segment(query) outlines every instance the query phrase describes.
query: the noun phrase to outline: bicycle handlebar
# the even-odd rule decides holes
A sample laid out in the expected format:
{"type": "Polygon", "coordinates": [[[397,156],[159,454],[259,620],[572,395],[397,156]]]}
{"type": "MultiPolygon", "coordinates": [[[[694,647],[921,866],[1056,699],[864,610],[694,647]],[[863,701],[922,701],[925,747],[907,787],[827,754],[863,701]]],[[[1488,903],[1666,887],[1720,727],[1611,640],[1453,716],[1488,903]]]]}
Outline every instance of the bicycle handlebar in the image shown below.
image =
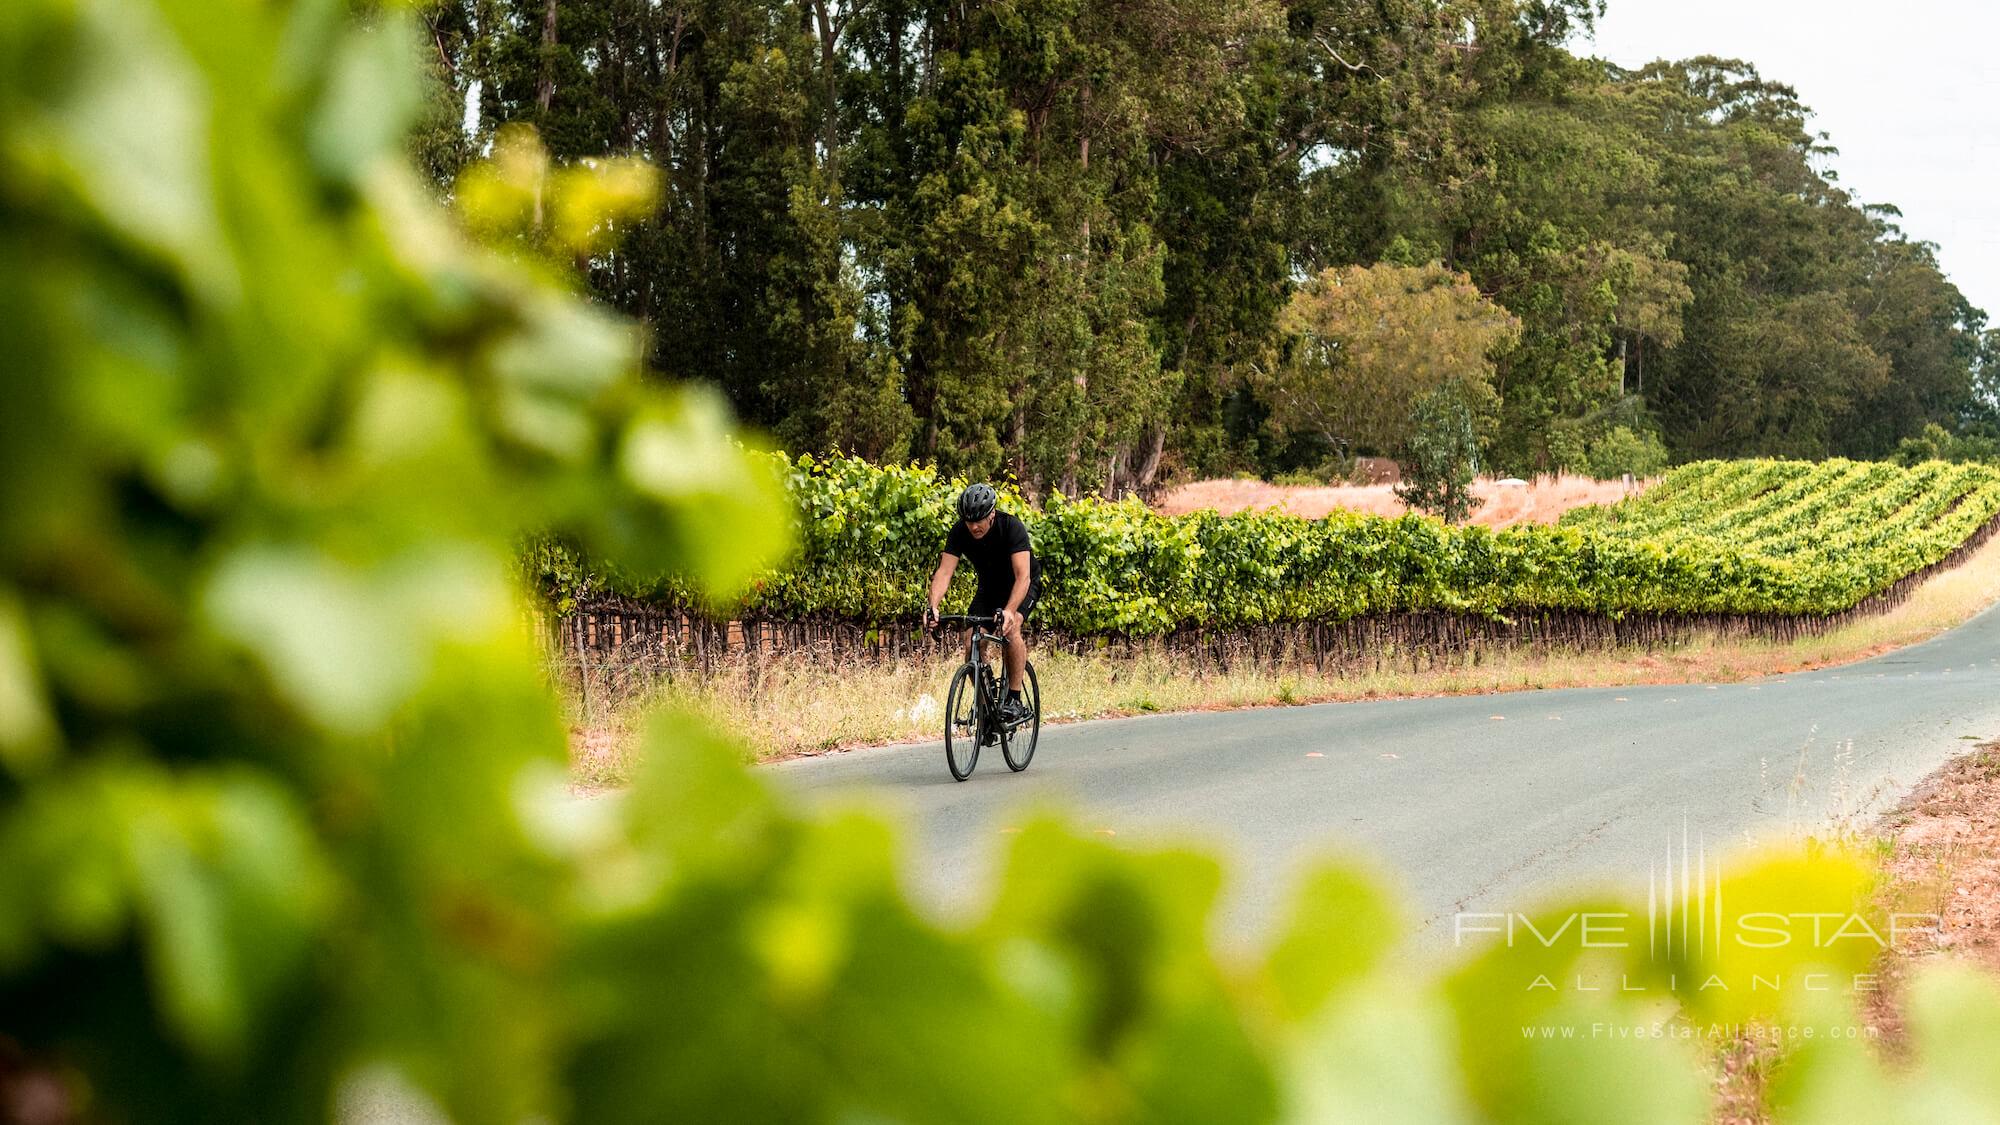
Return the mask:
{"type": "Polygon", "coordinates": [[[947,625],[968,625],[981,628],[997,630],[1001,624],[999,614],[983,616],[961,615],[939,615],[930,630],[933,637],[940,636],[947,625]]]}

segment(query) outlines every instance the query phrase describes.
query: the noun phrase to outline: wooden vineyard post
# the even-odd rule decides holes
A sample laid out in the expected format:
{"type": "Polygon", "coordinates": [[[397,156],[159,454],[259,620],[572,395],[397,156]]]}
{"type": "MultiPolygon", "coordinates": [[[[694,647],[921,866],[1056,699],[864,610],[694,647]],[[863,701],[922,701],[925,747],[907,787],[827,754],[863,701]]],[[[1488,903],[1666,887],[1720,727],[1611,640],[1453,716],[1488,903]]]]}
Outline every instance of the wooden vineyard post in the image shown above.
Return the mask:
{"type": "MultiPolygon", "coordinates": [[[[578,669],[582,707],[582,717],[585,727],[593,724],[591,693],[591,674],[588,656],[589,648],[585,626],[586,620],[585,615],[579,615],[577,634],[578,643],[577,647],[578,669]]],[[[587,618],[594,624],[594,613],[587,618]]],[[[594,627],[588,630],[594,634],[594,627]]]]}

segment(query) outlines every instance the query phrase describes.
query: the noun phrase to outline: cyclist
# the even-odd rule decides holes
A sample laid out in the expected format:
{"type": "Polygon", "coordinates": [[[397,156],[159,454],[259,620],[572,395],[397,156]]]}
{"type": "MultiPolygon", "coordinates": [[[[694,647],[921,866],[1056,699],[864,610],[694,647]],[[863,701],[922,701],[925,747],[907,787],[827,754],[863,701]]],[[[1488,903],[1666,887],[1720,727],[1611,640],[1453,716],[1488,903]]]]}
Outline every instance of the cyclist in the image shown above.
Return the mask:
{"type": "Polygon", "coordinates": [[[1009,695],[1001,716],[1011,724],[1029,716],[1021,692],[1028,652],[1020,628],[1040,596],[1040,561],[1034,557],[1028,529],[1018,517],[997,510],[997,492],[985,483],[968,486],[958,499],[958,520],[947,536],[938,566],[930,581],[927,624],[935,622],[942,599],[961,558],[971,562],[977,578],[977,590],[966,612],[967,616],[999,615],[1009,695]]]}

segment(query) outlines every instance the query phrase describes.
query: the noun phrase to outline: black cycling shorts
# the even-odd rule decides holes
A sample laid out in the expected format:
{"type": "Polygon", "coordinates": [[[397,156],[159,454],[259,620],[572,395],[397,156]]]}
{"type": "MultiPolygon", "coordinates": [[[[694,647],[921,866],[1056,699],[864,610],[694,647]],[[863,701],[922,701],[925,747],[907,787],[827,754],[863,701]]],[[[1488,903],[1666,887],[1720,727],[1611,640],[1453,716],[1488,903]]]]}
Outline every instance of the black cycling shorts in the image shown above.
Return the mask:
{"type": "MultiPolygon", "coordinates": [[[[974,617],[991,616],[1006,605],[1005,598],[989,600],[986,591],[976,593],[964,615],[974,617]]],[[[1025,620],[1030,615],[1039,598],[1039,588],[1031,586],[1030,590],[1017,611],[1025,620]]]]}

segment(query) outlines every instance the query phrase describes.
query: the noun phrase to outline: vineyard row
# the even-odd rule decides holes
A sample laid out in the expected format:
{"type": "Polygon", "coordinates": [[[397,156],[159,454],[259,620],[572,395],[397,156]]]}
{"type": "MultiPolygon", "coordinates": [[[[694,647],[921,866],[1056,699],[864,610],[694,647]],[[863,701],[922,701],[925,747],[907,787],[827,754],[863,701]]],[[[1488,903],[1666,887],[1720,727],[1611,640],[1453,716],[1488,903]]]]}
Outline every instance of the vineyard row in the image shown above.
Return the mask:
{"type": "MultiPolygon", "coordinates": [[[[1162,516],[1135,502],[1054,499],[1037,510],[1010,494],[1002,503],[1028,521],[1046,578],[1038,625],[1052,635],[1077,638],[1201,636],[1280,626],[1325,626],[1363,619],[1440,614],[1484,621],[1483,631],[1504,634],[1552,620],[1823,619],[1855,609],[1952,556],[2000,515],[2000,473],[1981,465],[1763,462],[1700,462],[1676,469],[1646,494],[1613,506],[1576,510],[1556,526],[1452,527],[1416,515],[1392,519],[1343,513],[1316,520],[1269,512],[1162,516]]],[[[877,467],[854,458],[782,460],[798,516],[800,548],[787,564],[759,578],[735,605],[700,606],[674,578],[599,572],[555,541],[534,544],[529,565],[560,616],[610,612],[665,620],[770,622],[880,636],[916,619],[961,484],[921,468],[877,467]]],[[[952,603],[970,595],[962,581],[952,603]]]]}

